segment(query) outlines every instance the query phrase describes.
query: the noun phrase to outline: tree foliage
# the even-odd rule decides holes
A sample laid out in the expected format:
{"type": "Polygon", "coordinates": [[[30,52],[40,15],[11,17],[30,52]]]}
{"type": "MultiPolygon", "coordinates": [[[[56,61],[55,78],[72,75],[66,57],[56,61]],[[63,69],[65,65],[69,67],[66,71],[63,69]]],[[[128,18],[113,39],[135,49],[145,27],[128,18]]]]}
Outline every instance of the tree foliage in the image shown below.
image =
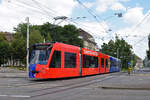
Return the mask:
{"type": "Polygon", "coordinates": [[[39,30],[32,30],[30,33],[30,41],[29,39],[30,43],[29,41],[30,48],[33,44],[37,43],[41,43],[45,40],[44,39],[41,35],[39,30]]]}
{"type": "Polygon", "coordinates": [[[121,59],[121,63],[123,68],[128,68],[128,63],[131,63],[131,60],[134,64],[132,65],[135,65],[136,61],[136,57],[134,53],[133,55],[132,48],[132,46],[127,43],[124,39],[119,39],[116,35],[116,37],[115,41],[111,40],[107,43],[109,44],[104,43],[101,47],[102,47],[102,52],[109,55],[117,58],[117,52],[118,54],[118,58],[121,59]]]}
{"type": "MultiPolygon", "coordinates": [[[[47,23],[46,23],[42,25],[30,25],[30,43],[29,42],[30,47],[34,44],[36,43],[51,42],[53,41],[60,42],[68,44],[75,45],[82,47],[83,47],[83,40],[78,38],[79,34],[78,29],[73,25],[65,25],[64,27],[50,24],[48,21],[47,23]]],[[[26,53],[26,42],[27,24],[25,23],[20,23],[15,29],[14,27],[15,34],[14,38],[10,44],[10,55],[14,57],[12,58],[16,60],[20,59],[23,62],[21,63],[25,63],[26,53]]],[[[31,52],[31,47],[30,50],[31,52]]]]}
{"type": "MultiPolygon", "coordinates": [[[[35,30],[39,32],[46,42],[50,42],[53,41],[65,43],[73,45],[77,45],[78,46],[83,47],[83,40],[78,38],[79,34],[79,32],[77,28],[73,25],[65,25],[64,27],[50,24],[48,21],[47,23],[46,23],[42,25],[30,25],[30,33],[32,33],[32,31],[36,31],[35,30]]],[[[13,29],[17,32],[15,33],[21,33],[25,38],[26,36],[26,29],[27,27],[26,23],[22,23],[20,24],[15,28],[13,29]]]]}
{"type": "Polygon", "coordinates": [[[18,60],[19,59],[23,59],[21,60],[25,59],[26,55],[26,40],[24,36],[22,35],[24,34],[16,33],[13,40],[12,41],[11,46],[12,50],[12,54],[10,54],[14,57],[12,58],[18,60]]]}
{"type": "Polygon", "coordinates": [[[3,32],[0,32],[0,67],[2,63],[3,65],[7,60],[7,59],[9,56],[9,47],[10,47],[8,42],[3,32]],[[5,59],[6,59],[6,60],[5,61],[5,59]]]}
{"type": "Polygon", "coordinates": [[[148,60],[150,60],[150,36],[149,34],[148,41],[148,50],[146,51],[148,60]]]}

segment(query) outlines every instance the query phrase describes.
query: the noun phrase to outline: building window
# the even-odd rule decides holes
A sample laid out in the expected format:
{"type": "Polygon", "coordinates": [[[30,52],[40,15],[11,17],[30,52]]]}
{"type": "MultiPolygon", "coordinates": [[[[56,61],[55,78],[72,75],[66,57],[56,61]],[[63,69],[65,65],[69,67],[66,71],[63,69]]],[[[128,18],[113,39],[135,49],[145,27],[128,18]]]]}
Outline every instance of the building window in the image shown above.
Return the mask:
{"type": "Polygon", "coordinates": [[[101,58],[101,67],[104,68],[104,58],[101,58]]]}
{"type": "Polygon", "coordinates": [[[97,68],[98,66],[98,57],[93,56],[83,55],[83,68],[97,68]]]}
{"type": "Polygon", "coordinates": [[[50,61],[50,66],[48,67],[53,68],[61,68],[61,51],[54,51],[53,55],[52,56],[51,63],[50,61]]]}
{"type": "Polygon", "coordinates": [[[76,53],[73,53],[65,52],[65,63],[64,68],[76,68],[76,53]]]}

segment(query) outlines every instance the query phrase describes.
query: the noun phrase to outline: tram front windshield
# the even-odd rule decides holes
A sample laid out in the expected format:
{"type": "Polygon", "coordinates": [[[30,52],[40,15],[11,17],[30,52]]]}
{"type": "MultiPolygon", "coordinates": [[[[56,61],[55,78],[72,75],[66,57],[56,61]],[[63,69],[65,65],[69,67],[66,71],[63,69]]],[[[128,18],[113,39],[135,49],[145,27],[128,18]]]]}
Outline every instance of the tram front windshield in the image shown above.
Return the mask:
{"type": "Polygon", "coordinates": [[[51,50],[52,49],[44,46],[37,46],[39,47],[34,47],[31,54],[30,59],[30,64],[37,64],[46,65],[48,62],[49,57],[51,50]]]}

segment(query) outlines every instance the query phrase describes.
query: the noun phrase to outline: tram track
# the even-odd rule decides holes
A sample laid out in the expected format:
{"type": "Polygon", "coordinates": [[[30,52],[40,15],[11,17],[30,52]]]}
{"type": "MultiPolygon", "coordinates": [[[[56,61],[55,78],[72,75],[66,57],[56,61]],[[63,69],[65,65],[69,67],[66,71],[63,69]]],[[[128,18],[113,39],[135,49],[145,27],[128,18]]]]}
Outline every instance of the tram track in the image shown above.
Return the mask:
{"type": "Polygon", "coordinates": [[[32,92],[33,94],[33,92],[38,94],[35,95],[32,95],[31,98],[34,98],[47,95],[58,93],[65,91],[67,91],[73,89],[87,86],[93,84],[104,81],[110,79],[114,78],[117,76],[113,76],[109,74],[110,75],[108,75],[104,77],[92,79],[86,81],[73,83],[74,84],[66,84],[62,86],[51,87],[51,88],[40,89],[32,91],[28,91],[28,92],[32,92]],[[40,93],[36,93],[38,92],[40,92],[40,93]]]}
{"type": "MultiPolygon", "coordinates": [[[[57,86],[48,88],[40,89],[29,91],[27,92],[34,92],[43,91],[48,89],[52,89],[61,87],[65,87],[68,86],[66,87],[70,86],[83,83],[84,82],[86,82],[93,81],[98,79],[100,78],[96,78],[94,79],[87,80],[85,81],[85,80],[82,82],[75,82],[68,84],[57,86]]],[[[110,76],[109,74],[108,76],[110,76]]],[[[87,75],[86,77],[88,77],[87,75]]]]}
{"type": "MultiPolygon", "coordinates": [[[[51,79],[53,80],[48,79],[46,80],[28,80],[31,82],[25,83],[24,82],[20,83],[16,82],[11,84],[4,84],[0,86],[3,87],[7,87],[11,88],[20,87],[26,87],[39,85],[53,83],[58,81],[59,82],[65,82],[69,80],[70,82],[70,79],[51,79]]],[[[67,86],[80,83],[81,82],[74,82],[76,83],[71,84],[73,83],[69,84],[64,85],[67,86]]],[[[55,86],[48,89],[50,89],[58,87],[65,87],[62,85],[58,86],[55,86]]],[[[109,74],[106,75],[108,76],[109,75],[110,76],[112,74],[117,74],[119,73],[113,73],[109,74]]],[[[86,76],[82,78],[88,78],[93,76],[86,76]]],[[[80,77],[75,77],[77,78],[71,78],[74,79],[80,79],[80,77]]],[[[92,79],[88,80],[90,79],[86,80],[89,81],[94,80],[92,79]]],[[[47,88],[43,89],[38,89],[40,90],[44,90],[47,88]]],[[[95,80],[99,79],[97,78],[93,79],[95,80]]],[[[36,90],[35,91],[31,91],[31,92],[35,92],[36,90]]]]}

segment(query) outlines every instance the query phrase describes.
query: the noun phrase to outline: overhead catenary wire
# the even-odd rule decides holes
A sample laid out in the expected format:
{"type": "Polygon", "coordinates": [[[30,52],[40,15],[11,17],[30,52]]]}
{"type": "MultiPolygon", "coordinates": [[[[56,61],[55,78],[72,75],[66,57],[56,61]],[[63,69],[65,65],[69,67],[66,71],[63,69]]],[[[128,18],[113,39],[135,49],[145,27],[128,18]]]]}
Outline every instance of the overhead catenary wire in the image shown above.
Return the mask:
{"type": "MultiPolygon", "coordinates": [[[[37,6],[33,6],[34,5],[28,4],[29,3],[23,2],[23,1],[19,1],[17,0],[17,1],[19,4],[17,4],[17,6],[21,6],[22,7],[22,4],[24,7],[27,7],[35,10],[34,11],[36,11],[37,13],[43,14],[52,18],[53,20],[54,16],[50,16],[53,15],[53,13],[55,13],[56,14],[57,12],[47,7],[46,6],[38,2],[36,0],[32,0],[37,6]],[[54,12],[49,14],[50,11],[49,10],[53,11],[54,12]],[[46,9],[45,8],[46,8],[46,9]],[[37,11],[36,10],[37,10],[37,11]]],[[[84,26],[86,27],[86,30],[87,30],[87,27],[89,28],[89,26],[87,26],[82,24],[84,26]]],[[[94,36],[96,38],[99,37],[98,35],[100,34],[98,34],[96,36],[94,36]]],[[[93,33],[93,32],[90,32],[90,33],[93,33]]],[[[103,32],[102,30],[101,32],[103,32]]],[[[101,39],[103,38],[104,39],[103,37],[101,39]]],[[[90,28],[92,28],[90,27],[90,28]]],[[[81,24],[81,23],[80,23],[81,24]]],[[[79,25],[79,24],[78,24],[79,25]]],[[[81,25],[80,25],[81,26],[81,25]]],[[[100,39],[100,38],[99,39],[100,39]]]]}
{"type": "MultiPolygon", "coordinates": [[[[146,15],[132,28],[134,29],[131,29],[131,32],[135,32],[135,31],[137,28],[138,27],[142,25],[145,20],[149,17],[150,17],[150,11],[148,11],[146,15]]],[[[128,38],[128,37],[127,36],[127,38],[128,38]]]]}
{"type": "Polygon", "coordinates": [[[80,0],[76,0],[79,4],[85,8],[88,12],[98,23],[101,27],[102,29],[103,27],[104,32],[108,33],[107,32],[106,29],[102,26],[96,14],[92,12],[91,13],[91,9],[90,11],[89,8],[84,5],[80,0]]]}
{"type": "Polygon", "coordinates": [[[150,17],[150,11],[148,11],[148,12],[138,24],[136,24],[134,29],[135,29],[139,26],[149,17],[150,17]]]}
{"type": "Polygon", "coordinates": [[[41,15],[46,14],[35,7],[31,6],[30,6],[20,2],[16,2],[16,3],[12,5],[15,5],[19,7],[23,7],[28,8],[33,11],[39,14],[43,14],[41,15]]]}
{"type": "Polygon", "coordinates": [[[9,1],[8,3],[10,3],[13,7],[15,5],[19,7],[24,7],[26,9],[30,9],[30,11],[34,11],[32,12],[37,13],[43,15],[49,16],[48,19],[51,18],[55,17],[50,15],[51,14],[48,15],[40,9],[39,8],[25,2],[16,0],[18,2],[13,2],[9,1]]]}
{"type": "MultiPolygon", "coordinates": [[[[146,39],[145,38],[145,37],[141,39],[132,46],[136,46],[136,45],[146,39]]],[[[148,37],[147,35],[146,37],[148,37]]]]}
{"type": "MultiPolygon", "coordinates": [[[[46,7],[46,6],[36,1],[36,0],[32,0],[38,7],[32,6],[27,4],[26,2],[23,2],[23,1],[19,1],[23,5],[30,7],[30,8],[33,8],[33,9],[39,9],[40,11],[39,13],[45,13],[47,16],[51,16],[53,18],[54,16],[51,16],[54,13],[56,14],[57,12],[54,11],[54,10],[48,8],[48,7],[46,7]],[[51,12],[53,11],[53,13],[48,14],[50,12],[49,10],[51,10],[51,12]],[[41,12],[42,10],[43,12],[41,12]],[[45,9],[46,8],[46,10],[45,9]]],[[[94,38],[103,40],[104,39],[104,37],[101,36],[99,36],[99,34],[96,33],[94,33],[94,38]]],[[[86,31],[89,28],[89,26],[88,27],[85,25],[82,24],[82,25],[79,26],[83,26],[86,27],[86,31]]],[[[89,32],[93,34],[93,32],[89,32]]],[[[82,23],[79,23],[78,25],[82,23]]],[[[107,38],[105,37],[105,39],[107,38]]],[[[91,27],[90,28],[91,28],[91,27]]]]}
{"type": "Polygon", "coordinates": [[[31,0],[37,3],[35,4],[37,4],[43,7],[48,10],[48,11],[53,12],[54,15],[58,14],[59,15],[63,16],[63,13],[61,13],[52,9],[51,9],[45,5],[41,3],[40,3],[36,0],[31,0]]]}
{"type": "Polygon", "coordinates": [[[103,41],[104,41],[102,36],[101,39],[99,35],[100,34],[94,33],[88,29],[87,28],[89,27],[80,23],[74,22],[76,21],[70,21],[73,23],[79,26],[81,26],[79,27],[85,30],[91,34],[93,36],[95,37],[93,38],[100,39],[103,41]],[[84,26],[84,27],[83,28],[83,26],[84,26]]]}
{"type": "Polygon", "coordinates": [[[53,16],[49,14],[49,12],[42,7],[37,1],[33,0],[32,0],[39,8],[40,9],[43,11],[49,16],[53,17],[53,16]]]}

